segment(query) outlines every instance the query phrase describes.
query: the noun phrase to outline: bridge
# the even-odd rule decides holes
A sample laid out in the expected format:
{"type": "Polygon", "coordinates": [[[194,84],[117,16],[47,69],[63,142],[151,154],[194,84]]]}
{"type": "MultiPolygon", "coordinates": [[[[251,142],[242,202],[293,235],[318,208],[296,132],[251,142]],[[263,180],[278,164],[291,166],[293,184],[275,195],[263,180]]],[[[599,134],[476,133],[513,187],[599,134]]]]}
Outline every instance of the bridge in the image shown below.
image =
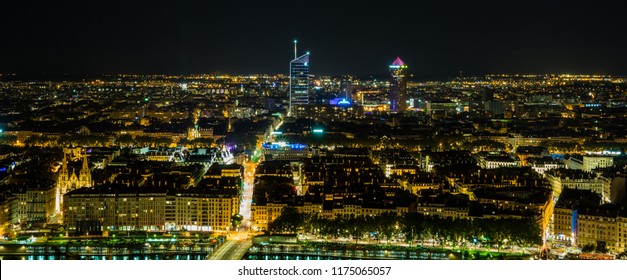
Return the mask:
{"type": "Polygon", "coordinates": [[[248,239],[232,239],[225,242],[212,253],[208,258],[208,260],[241,260],[244,256],[252,244],[252,240],[248,239]]]}

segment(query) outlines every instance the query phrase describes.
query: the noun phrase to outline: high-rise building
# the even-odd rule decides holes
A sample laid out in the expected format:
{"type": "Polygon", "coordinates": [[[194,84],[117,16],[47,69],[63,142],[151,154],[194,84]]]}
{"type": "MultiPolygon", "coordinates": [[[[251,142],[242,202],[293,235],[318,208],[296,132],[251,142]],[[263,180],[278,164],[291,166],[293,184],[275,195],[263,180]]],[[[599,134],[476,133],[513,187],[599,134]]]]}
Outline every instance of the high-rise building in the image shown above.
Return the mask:
{"type": "Polygon", "coordinates": [[[504,106],[503,102],[499,101],[485,101],[484,104],[485,110],[493,117],[501,115],[504,113],[504,106]]]}
{"type": "Polygon", "coordinates": [[[347,100],[351,100],[352,102],[352,86],[351,77],[343,77],[340,83],[340,97],[344,98],[347,100]]]}
{"type": "Polygon", "coordinates": [[[407,65],[398,57],[389,67],[392,78],[390,82],[390,89],[389,93],[390,105],[390,112],[401,112],[407,109],[406,103],[407,97],[407,65]]]}
{"type": "Polygon", "coordinates": [[[296,58],[290,62],[290,103],[288,115],[292,116],[295,112],[294,107],[300,105],[306,105],[310,104],[309,99],[309,51],[307,53],[301,56],[296,58]]]}

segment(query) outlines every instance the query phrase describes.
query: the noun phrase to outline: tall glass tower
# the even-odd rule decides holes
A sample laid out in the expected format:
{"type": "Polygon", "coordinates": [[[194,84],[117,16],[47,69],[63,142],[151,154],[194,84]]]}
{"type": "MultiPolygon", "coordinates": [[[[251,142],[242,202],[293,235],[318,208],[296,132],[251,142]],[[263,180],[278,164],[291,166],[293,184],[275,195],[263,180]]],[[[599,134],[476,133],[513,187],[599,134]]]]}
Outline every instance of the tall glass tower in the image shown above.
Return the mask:
{"type": "Polygon", "coordinates": [[[404,112],[407,108],[406,102],[407,98],[407,65],[398,57],[389,67],[391,75],[390,87],[389,91],[390,107],[390,112],[404,112]]]}
{"type": "Polygon", "coordinates": [[[298,105],[309,105],[309,57],[310,55],[308,51],[307,53],[301,56],[296,58],[290,62],[290,98],[289,111],[288,115],[292,116],[295,112],[294,107],[298,105]]]}

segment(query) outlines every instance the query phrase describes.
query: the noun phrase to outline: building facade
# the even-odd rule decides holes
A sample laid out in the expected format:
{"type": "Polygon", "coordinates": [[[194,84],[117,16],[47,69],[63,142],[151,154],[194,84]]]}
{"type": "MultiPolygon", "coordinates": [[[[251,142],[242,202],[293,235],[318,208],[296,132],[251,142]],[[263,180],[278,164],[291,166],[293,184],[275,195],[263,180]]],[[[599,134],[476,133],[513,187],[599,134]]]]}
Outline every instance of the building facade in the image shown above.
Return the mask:
{"type": "Polygon", "coordinates": [[[598,194],[601,195],[604,201],[609,201],[609,197],[606,196],[610,191],[605,189],[607,186],[602,179],[591,173],[580,170],[558,169],[554,169],[546,172],[545,175],[551,186],[555,195],[559,195],[565,188],[580,190],[589,190],[598,194]]]}
{"type": "Polygon", "coordinates": [[[55,213],[56,189],[53,185],[46,187],[32,187],[26,188],[14,193],[12,197],[8,201],[7,208],[4,210],[10,209],[10,219],[13,224],[40,223],[46,223],[49,217],[55,213]]]}
{"type": "Polygon", "coordinates": [[[103,230],[117,230],[121,231],[142,230],[176,230],[199,231],[226,231],[231,229],[231,217],[239,212],[239,197],[235,191],[217,192],[202,190],[169,190],[162,188],[127,188],[123,191],[113,192],[107,192],[87,190],[76,190],[65,194],[64,213],[64,222],[70,232],[76,231],[77,234],[86,234],[78,230],[81,223],[93,221],[98,222],[103,230]]]}
{"type": "Polygon", "coordinates": [[[605,168],[613,166],[614,162],[613,161],[613,157],[607,156],[581,156],[583,157],[576,156],[572,156],[564,162],[569,168],[582,170],[590,172],[594,169],[599,168],[605,168]]]}
{"type": "Polygon", "coordinates": [[[568,242],[571,246],[575,236],[577,219],[577,211],[569,208],[556,207],[554,208],[552,225],[552,230],[553,234],[558,241],[568,242]]]}
{"type": "Polygon", "coordinates": [[[610,252],[619,253],[626,251],[627,225],[627,218],[615,215],[606,215],[606,213],[587,213],[579,215],[577,223],[578,225],[576,241],[577,245],[580,247],[587,245],[594,245],[597,251],[600,251],[603,247],[610,252]]]}

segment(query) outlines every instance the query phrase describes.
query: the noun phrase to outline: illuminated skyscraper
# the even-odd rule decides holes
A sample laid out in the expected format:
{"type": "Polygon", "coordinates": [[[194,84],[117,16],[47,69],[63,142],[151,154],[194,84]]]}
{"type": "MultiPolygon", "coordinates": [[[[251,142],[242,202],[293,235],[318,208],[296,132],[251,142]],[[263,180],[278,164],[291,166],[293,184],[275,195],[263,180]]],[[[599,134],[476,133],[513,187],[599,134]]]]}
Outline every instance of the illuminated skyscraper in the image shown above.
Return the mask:
{"type": "Polygon", "coordinates": [[[352,86],[351,77],[349,76],[343,78],[340,83],[340,97],[344,98],[348,100],[352,100],[352,86]]]}
{"type": "Polygon", "coordinates": [[[298,105],[307,105],[310,103],[309,98],[309,51],[307,53],[301,56],[296,58],[290,62],[290,98],[289,111],[288,115],[292,116],[295,112],[294,107],[298,105]]]}
{"type": "Polygon", "coordinates": [[[404,112],[407,108],[406,104],[407,96],[407,65],[398,57],[389,67],[392,78],[390,82],[389,98],[390,100],[390,112],[404,112]]]}

